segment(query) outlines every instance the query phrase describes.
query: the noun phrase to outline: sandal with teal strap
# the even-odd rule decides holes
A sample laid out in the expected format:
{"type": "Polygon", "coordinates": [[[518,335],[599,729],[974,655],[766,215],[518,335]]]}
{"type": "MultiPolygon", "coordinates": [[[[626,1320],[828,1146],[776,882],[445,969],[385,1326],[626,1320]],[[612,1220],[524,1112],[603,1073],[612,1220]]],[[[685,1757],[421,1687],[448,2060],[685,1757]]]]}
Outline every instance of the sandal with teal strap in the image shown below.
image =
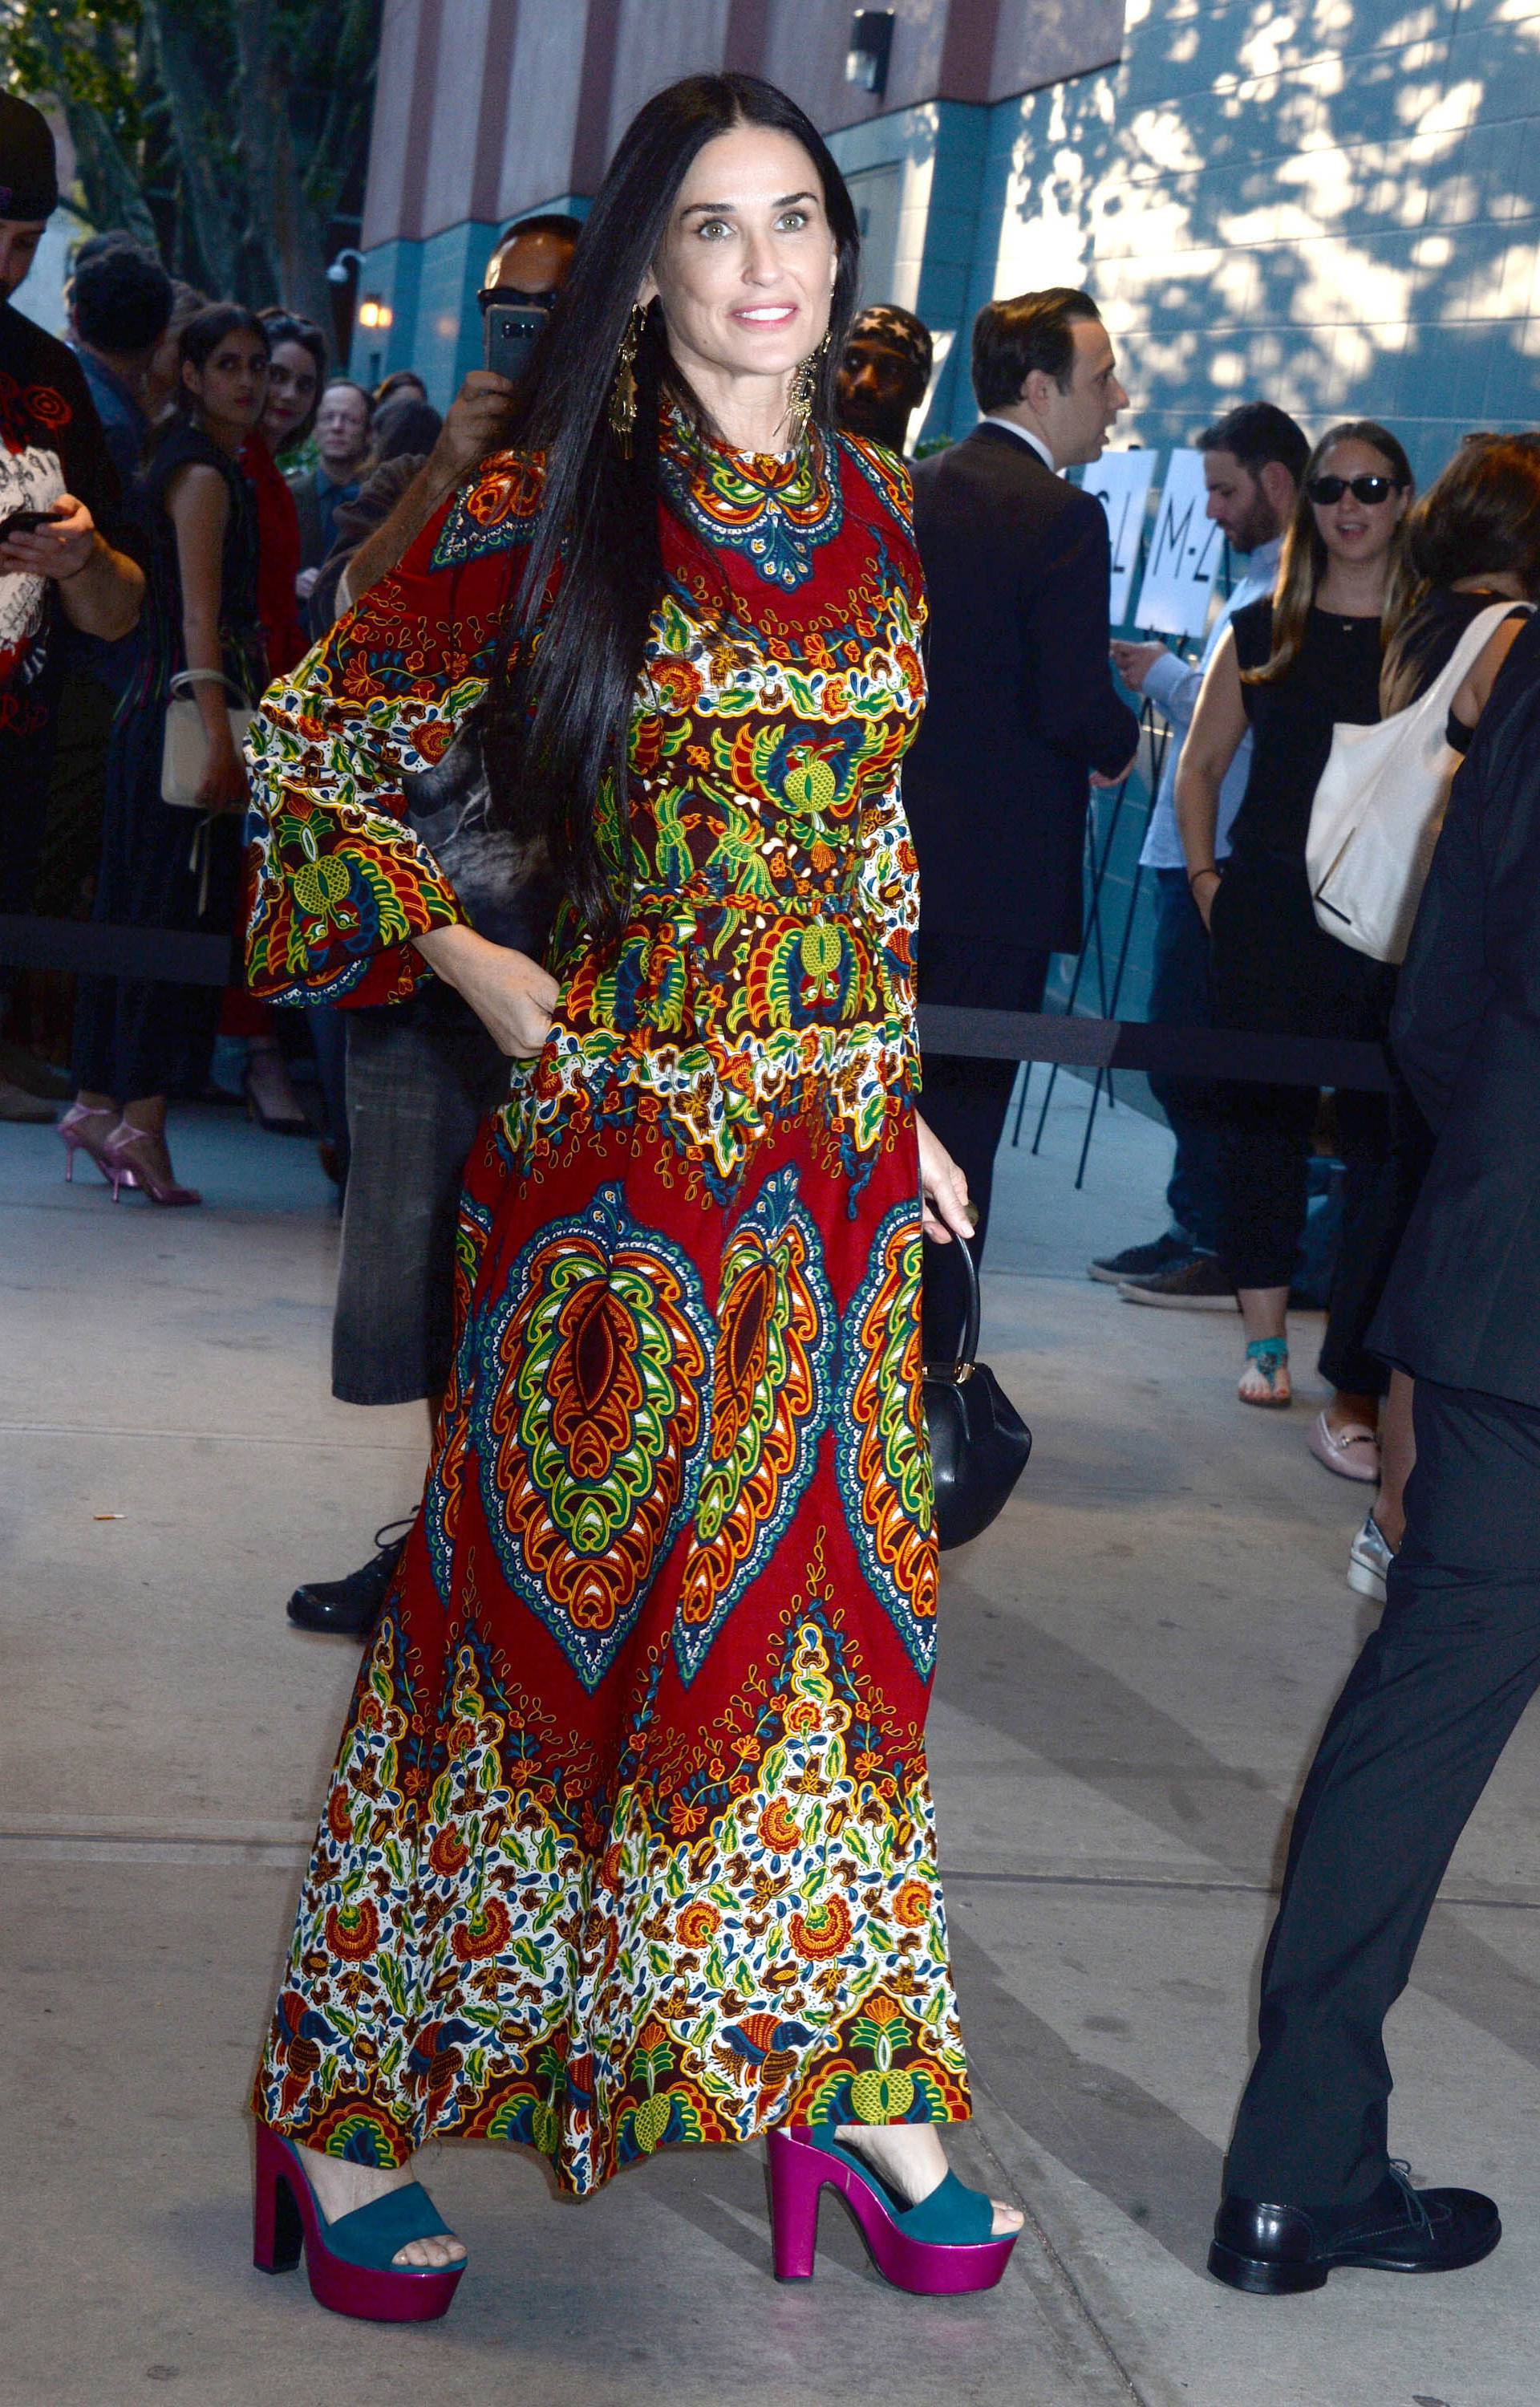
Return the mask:
{"type": "Polygon", "coordinates": [[[826,2186],[839,2192],[856,2221],[873,2262],[884,2278],[901,2289],[920,2295],[950,2295],[990,2288],[1000,2281],[1019,2233],[994,2236],[994,2203],[986,2195],[969,2189],[951,2172],[930,2195],[913,2206],[835,2136],[832,2126],[786,2126],[769,2133],[774,2272],[783,2281],[811,2278],[813,2271],[820,2197],[826,2186]]]}
{"type": "Polygon", "coordinates": [[[1292,1386],[1289,1374],[1289,1348],[1285,1338],[1264,1338],[1247,1344],[1245,1358],[1246,1367],[1236,1394],[1243,1403],[1264,1408],[1283,1408],[1292,1403],[1292,1386]],[[1259,1374],[1258,1383],[1249,1391],[1246,1379],[1253,1372],[1259,1374]]]}
{"type": "Polygon", "coordinates": [[[293,2271],[304,2253],[311,2291],[318,2302],[335,2314],[381,2322],[428,2321],[445,2314],[467,2261],[437,2268],[394,2264],[395,2255],[412,2241],[452,2234],[420,2185],[414,2182],[389,2192],[366,2205],[328,2223],[320,2210],[298,2149],[283,2135],[259,2124],[257,2137],[253,2258],[258,2269],[273,2273],[293,2271]]]}

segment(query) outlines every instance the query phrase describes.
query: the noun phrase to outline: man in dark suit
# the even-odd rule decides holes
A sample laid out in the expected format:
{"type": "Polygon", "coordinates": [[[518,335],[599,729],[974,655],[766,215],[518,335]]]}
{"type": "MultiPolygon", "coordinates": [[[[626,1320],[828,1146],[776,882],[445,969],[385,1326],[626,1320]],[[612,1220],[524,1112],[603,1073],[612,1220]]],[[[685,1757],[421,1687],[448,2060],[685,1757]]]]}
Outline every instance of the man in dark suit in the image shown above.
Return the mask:
{"type": "Polygon", "coordinates": [[[1406,1538],[1389,1571],[1387,1607],[1333,1711],[1295,1814],[1282,1897],[1264,1967],[1258,2056],[1239,2109],[1209,2267],[1233,2287],[1270,2293],[1316,2287],[1340,2264],[1414,2272],[1459,2268],[1491,2253],[1502,2235],[1494,2202],[1462,2189],[1414,2192],[1388,2158],[1389,2073],[1381,2025],[1406,1983],[1444,1870],[1511,1731],[1540,1682],[1540,618],[1518,635],[1458,776],[1398,990],[1392,1042],[1417,1101],[1438,1134],[1437,1148],[1370,1338],[1377,1351],[1414,1375],[1417,1463],[1407,1487],[1406,1538]]]}
{"type": "MultiPolygon", "coordinates": [[[[1033,1011],[1040,1006],[1051,952],[1078,950],[1081,937],[1082,862],[1089,784],[1114,782],[1130,765],[1138,734],[1135,715],[1117,698],[1109,665],[1110,551],[1107,518],[1098,501],[1060,478],[1062,468],[1095,460],[1127,396],[1117,378],[1113,349],[1092,298],[1079,290],[1060,288],[987,305],[973,328],[972,377],[982,420],[965,440],[915,469],[915,523],[929,597],[927,711],[904,769],[903,796],[920,862],[919,1002],[1033,1011]]],[[[979,1221],[973,1256],[982,1260],[994,1163],[1016,1065],[925,1051],[923,1108],[932,1129],[965,1172],[979,1221]]],[[[963,1314],[964,1277],[951,1247],[929,1247],[925,1270],[925,1352],[933,1360],[954,1353],[963,1314]]]]}

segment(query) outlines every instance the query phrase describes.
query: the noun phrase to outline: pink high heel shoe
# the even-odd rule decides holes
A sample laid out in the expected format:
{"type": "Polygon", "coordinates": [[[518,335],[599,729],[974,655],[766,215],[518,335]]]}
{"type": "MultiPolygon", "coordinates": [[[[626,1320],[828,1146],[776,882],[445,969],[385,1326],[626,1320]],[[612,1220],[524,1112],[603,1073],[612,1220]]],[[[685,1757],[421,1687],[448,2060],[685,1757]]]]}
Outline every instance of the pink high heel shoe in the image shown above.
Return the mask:
{"type": "Polygon", "coordinates": [[[104,1160],[105,1146],[116,1132],[114,1112],[106,1107],[89,1107],[74,1103],[57,1123],[57,1130],[65,1148],[64,1175],[66,1183],[72,1183],[76,1153],[83,1148],[108,1183],[112,1175],[104,1160]],[[106,1123],[96,1138],[89,1133],[86,1124],[92,1121],[106,1123]]]}
{"type": "Polygon", "coordinates": [[[311,2291],[318,2302],[335,2314],[381,2322],[429,2321],[445,2315],[468,2261],[439,2269],[395,2265],[395,2253],[413,2240],[449,2234],[423,2187],[414,2181],[329,2224],[320,2213],[301,2157],[291,2142],[264,2125],[257,2126],[253,2259],[257,2269],[275,2274],[296,2269],[303,2250],[311,2291]]]}
{"type": "Polygon", "coordinates": [[[786,2282],[812,2277],[821,2192],[827,2186],[838,2191],[855,2217],[876,2269],[895,2286],[917,2295],[952,2295],[985,2289],[999,2284],[1019,2233],[993,2236],[994,2203],[949,2173],[936,2190],[913,2207],[834,2136],[831,2126],[787,2126],[769,2133],[773,2260],[775,2278],[786,2282]]]}
{"type": "Polygon", "coordinates": [[[140,1188],[154,1204],[169,1206],[195,1205],[203,1203],[201,1192],[177,1183],[173,1177],[163,1175],[144,1149],[163,1142],[124,1121],[111,1133],[103,1146],[97,1160],[112,1185],[114,1203],[119,1201],[121,1187],[140,1188]]]}

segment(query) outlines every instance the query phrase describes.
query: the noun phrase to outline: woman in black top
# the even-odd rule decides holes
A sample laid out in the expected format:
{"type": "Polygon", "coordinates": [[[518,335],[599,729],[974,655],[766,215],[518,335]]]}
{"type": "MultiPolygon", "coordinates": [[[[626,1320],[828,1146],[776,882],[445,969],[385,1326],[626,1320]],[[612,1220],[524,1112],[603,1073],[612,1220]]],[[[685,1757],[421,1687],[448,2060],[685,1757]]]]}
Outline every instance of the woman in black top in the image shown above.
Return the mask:
{"type": "MultiPolygon", "coordinates": [[[[1380,616],[1414,480],[1401,444],[1372,420],[1335,426],[1314,450],[1285,543],[1276,597],[1237,612],[1209,667],[1178,772],[1176,804],[1194,895],[1211,931],[1216,1023],[1232,1029],[1335,1039],[1384,1038],[1393,974],[1321,932],[1315,919],[1304,858],[1311,807],[1336,722],[1371,723],[1379,718],[1380,616]],[[1213,859],[1219,788],[1250,724],[1253,759],[1222,880],[1213,859]]],[[[1248,1342],[1238,1393],[1245,1403],[1280,1405],[1291,1402],[1286,1324],[1290,1280],[1306,1213],[1307,1163],[1320,1099],[1316,1090],[1237,1084],[1231,1089],[1222,1168],[1221,1255],[1236,1287],[1248,1342]]],[[[1335,1296],[1321,1367],[1337,1392],[1321,1418],[1320,1443],[1329,1450],[1361,1456],[1350,1474],[1373,1478],[1378,1469],[1376,1430],[1384,1368],[1344,1334],[1358,1319],[1350,1299],[1335,1296]]],[[[1337,1143],[1347,1168],[1347,1224],[1367,1206],[1389,1140],[1384,1097],[1337,1090],[1337,1143]]]]}
{"type": "MultiPolygon", "coordinates": [[[[261,319],[233,304],[201,310],[180,333],[182,404],[151,455],[134,497],[149,557],[149,594],[134,679],[120,707],[109,751],[106,817],[94,917],[108,923],[225,933],[233,928],[238,905],[241,817],[246,804],[246,769],[231,733],[228,707],[240,692],[256,702],[266,681],[258,604],[259,547],[254,493],[236,459],[263,410],[269,339],[261,319]],[[171,679],[184,668],[220,673],[236,693],[206,676],[193,689],[209,744],[198,810],[169,806],[162,798],[162,758],[171,679]]],[[[219,1010],[219,990],[142,980],[82,979],[74,1038],[78,1099],[60,1125],[69,1167],[82,1146],[115,1185],[139,1186],[157,1204],[198,1204],[199,1193],[175,1182],[164,1133],[167,1094],[204,1084],[219,1010]]]]}

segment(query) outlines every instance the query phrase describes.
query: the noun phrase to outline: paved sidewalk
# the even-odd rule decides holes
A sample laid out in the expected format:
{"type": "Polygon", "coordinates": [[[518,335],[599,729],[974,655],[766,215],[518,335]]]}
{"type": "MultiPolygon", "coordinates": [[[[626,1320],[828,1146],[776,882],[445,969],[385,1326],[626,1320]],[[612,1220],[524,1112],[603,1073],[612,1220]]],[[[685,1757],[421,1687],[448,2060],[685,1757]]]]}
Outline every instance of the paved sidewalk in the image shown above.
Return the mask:
{"type": "Polygon", "coordinates": [[[1167,1141],[1123,1107],[1099,1121],[1084,1194],[1071,1188],[1088,1089],[1061,1078],[1042,1157],[1006,1153],[985,1347],[1038,1440],[1019,1498],[992,1532],[947,1566],[932,1750],[957,1971],[979,2099],[960,2168],[1023,2199],[1032,2220],[1002,2290],[977,2301],[908,2300],[883,2288],[832,2206],[811,2287],[770,2283],[758,2152],[698,2151],[627,2176],[583,2207],[553,2201],[538,2166],[488,2149],[445,2152],[429,2175],[471,2243],[477,2268],[446,2326],[403,2333],[341,2323],[249,2267],[243,2095],[356,1657],[287,1629],[281,1601],[297,1576],[348,1568],[421,1478],[422,1415],[344,1409],[325,1390],[335,1223],[313,1154],[211,1112],[177,1148],[210,1208],[175,1215],[63,1179],[51,1131],[0,1128],[0,1299],[8,1376],[0,1410],[0,1570],[7,1606],[0,1757],[7,2088],[3,2407],[104,2407],[169,2396],[200,2407],[808,2407],[997,2401],[1007,2407],[1534,2407],[1533,2331],[1540,2310],[1540,1759],[1533,1723],[1520,1730],[1458,1856],[1391,2044],[1400,2087],[1392,2130],[1420,2176],[1488,2186],[1502,2199],[1508,2237],[1489,2264],[1436,2283],[1347,2274],[1300,2300],[1244,2301],[1201,2273],[1288,1802],[1367,1616],[1341,1577],[1362,1493],[1322,1473],[1303,1448],[1316,1323],[1295,1332],[1302,1404],[1288,1416],[1246,1415],[1232,1401],[1238,1326],[1224,1317],[1135,1311],[1082,1277],[1088,1254],[1155,1232],[1167,1141]]]}

